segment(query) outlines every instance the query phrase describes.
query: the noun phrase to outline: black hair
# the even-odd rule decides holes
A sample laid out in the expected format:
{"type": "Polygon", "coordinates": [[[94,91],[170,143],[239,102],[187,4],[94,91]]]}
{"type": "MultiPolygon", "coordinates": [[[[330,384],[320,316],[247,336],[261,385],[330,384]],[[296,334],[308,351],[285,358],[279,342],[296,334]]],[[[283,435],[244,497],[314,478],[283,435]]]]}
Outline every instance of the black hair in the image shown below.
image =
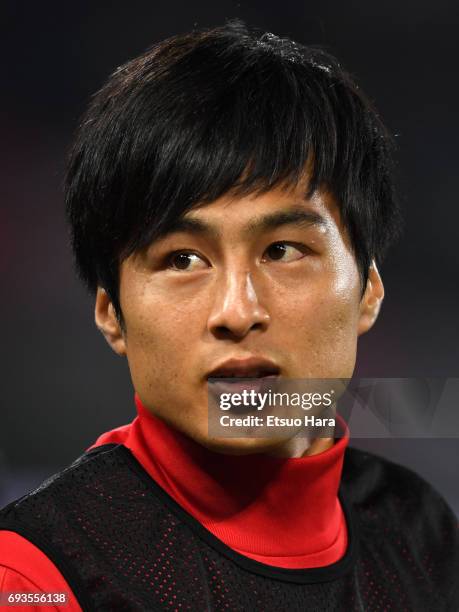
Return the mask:
{"type": "Polygon", "coordinates": [[[313,160],[308,195],[324,185],[334,194],[350,237],[364,289],[373,257],[379,264],[390,242],[397,235],[400,221],[393,180],[393,141],[370,102],[334,57],[320,49],[297,44],[293,40],[249,29],[242,22],[231,22],[224,26],[171,37],[117,69],[94,97],[82,121],[70,155],[66,181],[66,203],[77,270],[91,292],[102,286],[107,292],[122,322],[118,293],[119,266],[123,259],[152,242],[191,208],[211,202],[233,189],[236,195],[266,191],[278,185],[298,183],[309,161],[313,160]]]}

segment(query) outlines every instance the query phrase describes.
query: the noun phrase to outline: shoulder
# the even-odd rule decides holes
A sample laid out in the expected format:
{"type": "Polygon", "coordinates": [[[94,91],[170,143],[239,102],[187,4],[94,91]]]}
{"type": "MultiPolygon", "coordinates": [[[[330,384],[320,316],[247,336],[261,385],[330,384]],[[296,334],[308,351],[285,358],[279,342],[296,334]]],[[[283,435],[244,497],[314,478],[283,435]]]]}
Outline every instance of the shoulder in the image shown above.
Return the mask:
{"type": "Polygon", "coordinates": [[[342,481],[342,489],[353,510],[353,515],[358,523],[362,554],[384,568],[388,563],[405,579],[405,585],[413,585],[421,581],[446,602],[458,604],[457,577],[459,573],[459,525],[457,517],[437,490],[420,475],[408,468],[369,452],[348,447],[345,454],[342,481]]]}
{"type": "Polygon", "coordinates": [[[118,451],[123,448],[121,444],[107,444],[92,449],[84,453],[68,466],[59,472],[49,477],[34,490],[12,502],[0,510],[0,528],[8,528],[8,522],[20,520],[26,516],[33,523],[40,525],[55,522],[61,512],[74,514],[76,509],[87,501],[87,497],[94,496],[94,490],[104,484],[108,485],[117,470],[123,467],[123,453],[118,451]]]}
{"type": "Polygon", "coordinates": [[[22,584],[33,583],[34,592],[67,593],[73,606],[70,610],[81,610],[77,601],[85,601],[79,575],[74,566],[68,562],[76,551],[81,555],[80,545],[86,532],[91,526],[92,512],[99,514],[100,507],[109,496],[111,483],[117,478],[124,465],[119,453],[120,445],[111,444],[99,447],[84,454],[60,472],[48,478],[36,489],[9,504],[0,510],[0,568],[3,581],[13,586],[18,593],[22,584]]]}
{"type": "Polygon", "coordinates": [[[400,520],[413,520],[413,515],[438,513],[437,519],[444,515],[457,529],[458,521],[453,512],[444,499],[436,489],[420,475],[411,469],[375,454],[348,446],[345,453],[342,478],[342,482],[350,500],[355,505],[362,507],[368,507],[378,504],[385,507],[392,506],[397,509],[397,515],[400,520]]]}

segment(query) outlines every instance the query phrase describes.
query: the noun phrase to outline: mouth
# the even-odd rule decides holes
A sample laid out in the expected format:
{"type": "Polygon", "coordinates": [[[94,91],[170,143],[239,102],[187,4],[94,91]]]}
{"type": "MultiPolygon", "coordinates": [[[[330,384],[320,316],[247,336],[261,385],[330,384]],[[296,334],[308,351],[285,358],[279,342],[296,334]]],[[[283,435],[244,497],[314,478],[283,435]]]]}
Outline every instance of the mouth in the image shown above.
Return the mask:
{"type": "MultiPolygon", "coordinates": [[[[273,387],[281,372],[280,367],[276,364],[267,360],[253,359],[247,360],[229,360],[211,371],[207,377],[209,389],[214,396],[219,397],[222,393],[231,394],[241,394],[245,391],[258,393],[262,393],[273,387]]],[[[245,405],[239,408],[232,406],[232,412],[250,412],[256,409],[256,405],[245,405]]]]}
{"type": "Polygon", "coordinates": [[[222,379],[246,378],[253,379],[258,379],[278,376],[280,373],[280,369],[278,365],[266,359],[251,358],[242,360],[232,359],[227,361],[213,369],[207,376],[208,380],[217,378],[222,379]]]}

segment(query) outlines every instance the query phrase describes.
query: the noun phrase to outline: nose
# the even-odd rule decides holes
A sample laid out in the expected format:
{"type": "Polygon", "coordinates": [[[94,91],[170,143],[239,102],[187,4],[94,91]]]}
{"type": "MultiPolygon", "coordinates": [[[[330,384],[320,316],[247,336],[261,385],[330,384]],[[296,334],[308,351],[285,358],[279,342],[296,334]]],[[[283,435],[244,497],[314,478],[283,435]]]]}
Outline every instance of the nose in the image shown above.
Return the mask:
{"type": "Polygon", "coordinates": [[[227,273],[217,284],[216,293],[212,310],[208,319],[208,329],[214,335],[220,338],[236,337],[243,338],[252,330],[259,329],[266,329],[270,321],[270,316],[267,310],[259,301],[250,272],[227,273]]]}

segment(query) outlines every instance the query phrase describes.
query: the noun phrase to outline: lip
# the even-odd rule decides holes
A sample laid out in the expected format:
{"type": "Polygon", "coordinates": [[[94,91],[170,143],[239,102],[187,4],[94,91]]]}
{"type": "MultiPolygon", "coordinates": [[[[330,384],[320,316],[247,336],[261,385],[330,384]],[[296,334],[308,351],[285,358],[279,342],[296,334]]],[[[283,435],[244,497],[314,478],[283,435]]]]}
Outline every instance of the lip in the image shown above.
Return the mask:
{"type": "Polygon", "coordinates": [[[212,398],[211,402],[209,406],[215,407],[219,405],[224,394],[235,399],[231,404],[230,409],[231,413],[237,415],[246,415],[253,412],[257,412],[258,408],[259,394],[264,394],[271,390],[276,390],[279,379],[279,375],[274,374],[264,376],[247,378],[234,377],[228,378],[212,378],[208,379],[208,391],[210,394],[209,399],[212,398]],[[240,395],[244,396],[244,392],[250,393],[250,400],[246,397],[243,403],[236,404],[235,396],[240,395]],[[254,391],[255,396],[251,395],[254,391]]]}
{"type": "MultiPolygon", "coordinates": [[[[266,393],[269,389],[274,390],[278,381],[278,377],[274,375],[254,378],[240,378],[214,379],[209,382],[209,391],[215,396],[219,396],[224,393],[229,394],[240,394],[245,391],[249,392],[253,391],[257,394],[262,393],[266,393]]],[[[243,410],[247,410],[247,408],[240,408],[243,410]]]]}
{"type": "Polygon", "coordinates": [[[263,357],[251,356],[243,359],[231,358],[221,363],[211,370],[207,375],[207,379],[212,378],[230,378],[231,375],[235,378],[262,378],[280,375],[280,367],[274,362],[263,357]]]}

